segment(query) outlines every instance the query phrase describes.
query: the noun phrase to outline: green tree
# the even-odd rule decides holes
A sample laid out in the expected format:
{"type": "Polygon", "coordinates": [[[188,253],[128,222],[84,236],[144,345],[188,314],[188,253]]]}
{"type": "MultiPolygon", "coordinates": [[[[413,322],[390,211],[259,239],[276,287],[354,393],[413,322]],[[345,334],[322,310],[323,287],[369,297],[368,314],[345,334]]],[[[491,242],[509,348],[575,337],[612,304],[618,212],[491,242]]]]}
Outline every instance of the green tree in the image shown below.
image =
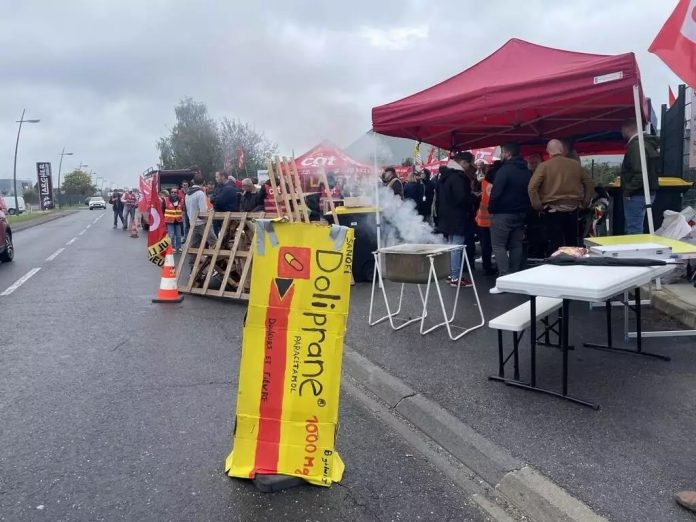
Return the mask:
{"type": "Polygon", "coordinates": [[[176,123],[169,135],[160,139],[157,145],[160,155],[160,163],[163,168],[167,169],[190,168],[195,167],[199,168],[206,178],[210,179],[216,170],[222,170],[223,164],[223,156],[217,122],[209,116],[207,108],[203,103],[197,102],[190,98],[184,98],[175,109],[176,123]]]}
{"type": "Polygon", "coordinates": [[[28,188],[24,190],[23,195],[25,202],[25,203],[34,205],[39,203],[38,191],[28,188]]]}
{"type": "Polygon", "coordinates": [[[592,175],[595,185],[605,187],[607,186],[617,179],[620,173],[620,166],[608,163],[609,162],[594,162],[594,165],[591,160],[585,160],[582,164],[585,169],[592,175]]]}
{"type": "Polygon", "coordinates": [[[229,173],[235,173],[239,177],[255,177],[257,170],[266,168],[266,163],[278,150],[277,144],[267,139],[262,132],[258,131],[247,123],[223,117],[220,127],[220,136],[223,154],[223,158],[231,162],[232,167],[229,173]],[[240,146],[244,154],[244,172],[237,172],[237,152],[240,146]]]}
{"type": "Polygon", "coordinates": [[[92,183],[91,176],[86,172],[77,169],[65,175],[63,181],[61,189],[65,194],[72,195],[91,196],[96,192],[96,188],[92,183]]]}

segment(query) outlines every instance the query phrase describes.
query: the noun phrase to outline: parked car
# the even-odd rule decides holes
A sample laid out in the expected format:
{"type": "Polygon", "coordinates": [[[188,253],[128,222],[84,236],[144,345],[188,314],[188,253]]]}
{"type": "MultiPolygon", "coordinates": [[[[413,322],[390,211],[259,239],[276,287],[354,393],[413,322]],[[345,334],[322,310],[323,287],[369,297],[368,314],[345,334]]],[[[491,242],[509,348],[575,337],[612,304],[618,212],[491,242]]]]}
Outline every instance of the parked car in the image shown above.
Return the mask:
{"type": "Polygon", "coordinates": [[[10,215],[20,214],[26,211],[26,207],[24,198],[20,196],[17,197],[17,200],[19,208],[18,211],[15,205],[15,197],[10,195],[11,196],[4,196],[5,212],[10,215]]]}
{"type": "Polygon", "coordinates": [[[92,209],[99,208],[106,209],[106,203],[103,197],[91,197],[89,200],[88,204],[89,206],[89,210],[94,210],[92,209]]]}
{"type": "Polygon", "coordinates": [[[5,207],[2,196],[0,199],[0,262],[11,262],[14,257],[14,249],[12,239],[12,233],[11,228],[5,217],[5,207]]]}

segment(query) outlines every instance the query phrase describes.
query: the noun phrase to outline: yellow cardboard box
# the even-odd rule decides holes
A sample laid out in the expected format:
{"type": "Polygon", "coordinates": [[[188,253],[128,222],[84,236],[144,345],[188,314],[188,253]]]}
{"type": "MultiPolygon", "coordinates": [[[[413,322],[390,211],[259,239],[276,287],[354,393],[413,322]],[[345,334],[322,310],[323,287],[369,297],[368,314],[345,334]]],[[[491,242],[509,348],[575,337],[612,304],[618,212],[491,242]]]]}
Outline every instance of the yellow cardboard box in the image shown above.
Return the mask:
{"type": "Polygon", "coordinates": [[[335,451],[335,436],[337,428],[343,342],[349,307],[353,238],[353,230],[346,227],[259,220],[256,225],[256,237],[249,303],[243,338],[233,450],[226,460],[226,472],[232,477],[252,478],[257,474],[277,474],[301,477],[313,484],[328,486],[341,478],[345,466],[335,451]]]}

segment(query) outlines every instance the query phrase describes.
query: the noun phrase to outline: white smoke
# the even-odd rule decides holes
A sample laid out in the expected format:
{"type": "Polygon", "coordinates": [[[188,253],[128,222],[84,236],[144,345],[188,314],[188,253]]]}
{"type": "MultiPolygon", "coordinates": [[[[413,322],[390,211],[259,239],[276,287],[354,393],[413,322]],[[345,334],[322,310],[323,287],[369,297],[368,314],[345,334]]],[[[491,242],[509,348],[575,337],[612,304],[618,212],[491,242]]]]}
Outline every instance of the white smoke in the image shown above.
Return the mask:
{"type": "Polygon", "coordinates": [[[430,224],[423,220],[422,216],[417,213],[415,201],[409,200],[401,200],[389,187],[379,186],[379,205],[382,215],[382,230],[384,231],[383,246],[391,246],[404,243],[431,244],[442,244],[446,242],[443,236],[434,232],[430,224]]]}

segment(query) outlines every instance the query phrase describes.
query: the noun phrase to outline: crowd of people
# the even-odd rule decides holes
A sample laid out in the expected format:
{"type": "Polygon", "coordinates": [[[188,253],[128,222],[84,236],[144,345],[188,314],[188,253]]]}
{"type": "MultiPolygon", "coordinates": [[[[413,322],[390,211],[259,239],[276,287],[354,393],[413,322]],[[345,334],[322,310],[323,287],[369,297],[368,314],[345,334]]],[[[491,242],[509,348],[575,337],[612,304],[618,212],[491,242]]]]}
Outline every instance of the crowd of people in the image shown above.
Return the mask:
{"type": "MultiPolygon", "coordinates": [[[[266,194],[265,185],[258,186],[256,182],[250,178],[239,180],[225,172],[215,172],[215,182],[206,183],[202,174],[196,174],[191,181],[184,181],[178,186],[161,189],[158,195],[167,230],[175,253],[181,253],[183,244],[191,226],[190,216],[198,216],[193,226],[192,247],[198,247],[202,240],[208,211],[223,212],[254,212],[263,211],[266,194]]],[[[113,229],[117,229],[119,219],[125,231],[134,219],[140,197],[130,188],[123,193],[115,190],[109,199],[114,215],[113,229]]],[[[210,244],[214,244],[220,231],[222,220],[215,220],[206,240],[210,244]]]]}
{"type": "MultiPolygon", "coordinates": [[[[413,200],[419,214],[452,244],[462,245],[473,270],[475,265],[476,243],[479,242],[483,271],[486,276],[501,276],[524,269],[529,258],[547,258],[563,246],[581,246],[584,235],[583,222],[594,201],[606,195],[603,189],[595,186],[589,173],[582,167],[578,155],[568,143],[552,138],[546,145],[546,159],[536,152],[523,159],[519,145],[513,143],[502,146],[500,159],[489,165],[481,161],[477,162],[471,152],[453,152],[446,165],[441,167],[435,177],[425,170],[419,174],[412,174],[405,184],[397,177],[395,168],[384,169],[381,182],[399,198],[413,200]]],[[[642,234],[646,210],[637,126],[635,120],[628,120],[621,129],[627,144],[621,171],[626,234],[642,234]]],[[[654,199],[658,183],[657,166],[660,154],[651,136],[645,137],[650,195],[654,199]]],[[[471,281],[459,277],[462,249],[451,255],[451,270],[449,280],[451,286],[471,286],[471,281]]],[[[494,286],[490,293],[500,293],[494,286]]]]}

